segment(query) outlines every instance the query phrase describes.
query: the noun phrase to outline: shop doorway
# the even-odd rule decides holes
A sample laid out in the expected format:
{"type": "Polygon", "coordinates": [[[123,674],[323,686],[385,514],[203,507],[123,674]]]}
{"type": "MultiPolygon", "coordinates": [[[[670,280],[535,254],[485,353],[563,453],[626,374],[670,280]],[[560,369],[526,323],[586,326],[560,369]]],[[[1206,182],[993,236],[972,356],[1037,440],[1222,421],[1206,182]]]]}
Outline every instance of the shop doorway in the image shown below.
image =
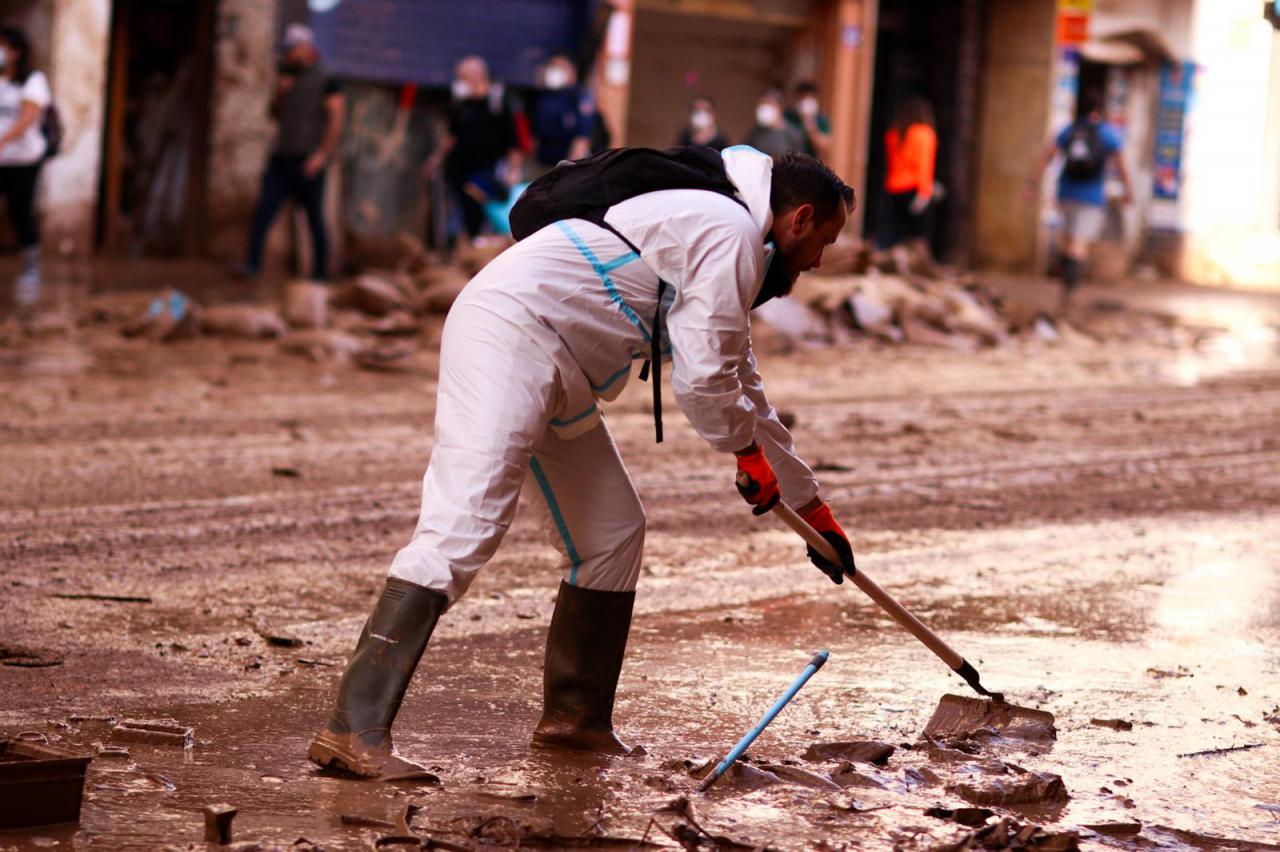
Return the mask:
{"type": "Polygon", "coordinates": [[[874,80],[868,146],[867,195],[864,237],[878,242],[885,225],[884,181],[886,170],[884,138],[893,121],[897,105],[912,95],[925,97],[935,113],[938,148],[935,174],[944,189],[944,199],[932,208],[931,247],[936,258],[963,263],[967,260],[972,200],[972,173],[978,102],[982,26],[985,15],[984,0],[963,0],[942,4],[924,0],[881,0],[876,41],[874,80]]]}
{"type": "Polygon", "coordinates": [[[103,144],[103,166],[98,215],[98,246],[103,252],[158,256],[203,253],[206,228],[206,184],[208,171],[216,0],[117,0],[113,5],[107,111],[103,144]]]}

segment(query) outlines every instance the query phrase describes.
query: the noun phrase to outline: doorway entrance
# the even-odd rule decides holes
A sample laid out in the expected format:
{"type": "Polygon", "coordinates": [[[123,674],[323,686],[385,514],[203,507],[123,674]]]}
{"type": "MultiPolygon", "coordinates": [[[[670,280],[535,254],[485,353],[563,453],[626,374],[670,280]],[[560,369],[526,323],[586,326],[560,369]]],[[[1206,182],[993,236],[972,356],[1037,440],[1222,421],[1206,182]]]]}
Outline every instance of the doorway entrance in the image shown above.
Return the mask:
{"type": "Polygon", "coordinates": [[[108,253],[160,256],[202,253],[205,247],[206,199],[214,58],[213,51],[216,0],[118,0],[113,4],[107,114],[103,145],[102,187],[99,196],[97,241],[100,249],[108,253]]]}
{"type": "Polygon", "coordinates": [[[887,212],[883,189],[886,170],[884,136],[892,125],[897,106],[910,96],[922,96],[934,110],[938,143],[935,174],[944,191],[944,198],[932,208],[931,247],[936,258],[964,263],[967,259],[972,201],[973,154],[976,134],[982,33],[985,10],[984,0],[958,0],[952,3],[937,3],[926,0],[880,0],[869,138],[866,215],[863,235],[874,242],[883,232],[887,212]]]}

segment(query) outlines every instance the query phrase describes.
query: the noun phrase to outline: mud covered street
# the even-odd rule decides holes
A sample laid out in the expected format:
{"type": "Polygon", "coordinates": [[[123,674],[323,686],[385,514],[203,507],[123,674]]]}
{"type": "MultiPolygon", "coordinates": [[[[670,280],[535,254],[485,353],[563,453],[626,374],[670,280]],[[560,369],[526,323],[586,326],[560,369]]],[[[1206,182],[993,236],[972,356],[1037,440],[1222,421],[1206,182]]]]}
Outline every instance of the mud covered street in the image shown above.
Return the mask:
{"type": "Polygon", "coordinates": [[[499,555],[437,630],[396,724],[399,749],[428,762],[440,785],[357,783],[315,771],[304,756],[391,558],[415,524],[421,475],[431,450],[435,355],[425,349],[397,374],[324,367],[255,342],[206,339],[159,345],[91,325],[4,348],[0,512],[0,735],[35,732],[60,746],[114,745],[101,718],[172,719],[195,729],[191,750],[129,742],[127,755],[99,755],[89,767],[81,825],[0,834],[0,848],[203,848],[205,805],[234,805],[233,840],[281,848],[368,849],[413,804],[409,830],[457,846],[698,845],[727,848],[925,849],[960,841],[983,822],[975,807],[1044,831],[1017,841],[1030,848],[1067,849],[1073,831],[1085,848],[1280,848],[1280,362],[1274,341],[1222,337],[1195,348],[1113,343],[1049,347],[1026,343],[970,354],[868,343],[761,359],[772,400],[796,416],[795,437],[855,540],[858,565],[939,632],[1013,702],[1055,714],[1057,735],[925,742],[921,735],[941,697],[967,687],[848,583],[838,589],[809,565],[795,536],[771,518],[753,519],[732,488],[732,465],[706,448],[669,403],[666,444],[653,447],[647,385],[636,382],[606,411],[650,514],[646,559],[615,718],[619,734],[648,753],[626,758],[568,758],[528,750],[540,706],[541,658],[560,570],[536,511],[522,510],[499,555]],[[700,796],[694,772],[723,756],[822,647],[832,658],[749,751],[749,762],[700,796]],[[862,740],[894,747],[879,763],[818,745],[862,740]]]}

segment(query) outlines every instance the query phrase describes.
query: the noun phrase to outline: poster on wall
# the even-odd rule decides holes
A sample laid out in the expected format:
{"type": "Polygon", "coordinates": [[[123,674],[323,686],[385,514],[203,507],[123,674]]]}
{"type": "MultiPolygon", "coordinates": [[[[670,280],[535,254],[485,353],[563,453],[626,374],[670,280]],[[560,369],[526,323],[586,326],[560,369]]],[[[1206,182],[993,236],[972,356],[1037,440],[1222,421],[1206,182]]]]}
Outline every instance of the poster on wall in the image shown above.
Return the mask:
{"type": "Polygon", "coordinates": [[[1153,165],[1153,194],[1156,199],[1177,200],[1179,193],[1182,174],[1181,165],[1187,112],[1192,97],[1196,67],[1193,62],[1165,62],[1160,73],[1153,165]]]}
{"type": "Polygon", "coordinates": [[[1056,5],[1055,24],[1055,41],[1060,45],[1078,46],[1088,40],[1090,19],[1094,9],[1094,0],[1058,0],[1056,5]]]}

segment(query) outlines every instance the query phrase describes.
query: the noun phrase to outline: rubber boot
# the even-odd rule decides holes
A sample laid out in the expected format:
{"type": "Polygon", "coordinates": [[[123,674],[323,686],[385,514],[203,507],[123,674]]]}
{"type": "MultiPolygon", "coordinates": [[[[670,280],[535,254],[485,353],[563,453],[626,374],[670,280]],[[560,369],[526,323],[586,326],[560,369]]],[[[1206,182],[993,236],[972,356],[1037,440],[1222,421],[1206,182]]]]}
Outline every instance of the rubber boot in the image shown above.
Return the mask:
{"type": "Polygon", "coordinates": [[[35,304],[39,300],[42,284],[40,249],[37,245],[21,249],[21,270],[14,283],[14,302],[21,307],[28,307],[35,304]]]}
{"type": "Polygon", "coordinates": [[[364,778],[383,778],[425,771],[423,767],[397,755],[389,732],[412,676],[448,599],[443,593],[390,577],[361,634],[356,649],[340,683],[336,704],[330,720],[309,746],[308,757],[315,764],[364,778]]]}
{"type": "Polygon", "coordinates": [[[534,732],[534,747],[561,748],[607,754],[628,754],[631,750],[615,736],[612,726],[612,712],[635,600],[635,592],[614,592],[585,589],[562,581],[548,635],[544,673],[544,713],[534,732]]]}

